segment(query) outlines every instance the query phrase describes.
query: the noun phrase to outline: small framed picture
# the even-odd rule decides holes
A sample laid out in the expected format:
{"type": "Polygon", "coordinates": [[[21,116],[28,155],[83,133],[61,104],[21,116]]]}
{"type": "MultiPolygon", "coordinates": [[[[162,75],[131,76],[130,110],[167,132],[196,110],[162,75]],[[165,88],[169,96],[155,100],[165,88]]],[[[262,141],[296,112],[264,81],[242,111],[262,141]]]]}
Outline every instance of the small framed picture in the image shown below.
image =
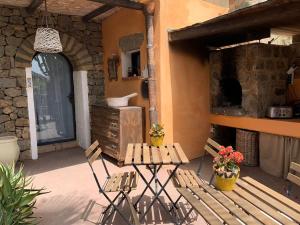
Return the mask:
{"type": "Polygon", "coordinates": [[[108,68],[109,80],[117,80],[118,78],[118,69],[119,59],[118,57],[114,55],[115,56],[110,57],[108,60],[108,68]]]}

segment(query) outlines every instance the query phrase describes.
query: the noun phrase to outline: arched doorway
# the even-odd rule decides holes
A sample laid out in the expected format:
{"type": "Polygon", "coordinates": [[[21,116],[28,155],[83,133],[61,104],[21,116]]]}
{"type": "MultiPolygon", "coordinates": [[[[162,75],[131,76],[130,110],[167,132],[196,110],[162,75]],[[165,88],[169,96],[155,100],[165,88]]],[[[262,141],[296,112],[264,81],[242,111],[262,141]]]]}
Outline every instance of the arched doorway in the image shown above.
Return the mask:
{"type": "Polygon", "coordinates": [[[60,54],[37,53],[32,60],[32,73],[33,91],[35,111],[37,144],[39,145],[76,140],[76,135],[74,101],[73,72],[72,66],[64,55],[60,54]]]}

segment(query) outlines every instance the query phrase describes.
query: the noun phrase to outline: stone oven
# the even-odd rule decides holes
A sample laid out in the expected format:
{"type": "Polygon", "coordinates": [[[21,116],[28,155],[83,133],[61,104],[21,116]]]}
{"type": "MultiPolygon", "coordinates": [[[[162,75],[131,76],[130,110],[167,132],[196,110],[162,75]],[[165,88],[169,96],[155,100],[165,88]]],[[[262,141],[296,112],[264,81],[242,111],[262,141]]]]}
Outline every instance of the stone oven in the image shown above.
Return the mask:
{"type": "Polygon", "coordinates": [[[286,72],[289,66],[290,47],[257,43],[244,45],[231,48],[213,51],[210,54],[211,82],[211,99],[212,113],[235,116],[265,117],[268,107],[274,105],[284,105],[286,102],[287,80],[286,72]]]}

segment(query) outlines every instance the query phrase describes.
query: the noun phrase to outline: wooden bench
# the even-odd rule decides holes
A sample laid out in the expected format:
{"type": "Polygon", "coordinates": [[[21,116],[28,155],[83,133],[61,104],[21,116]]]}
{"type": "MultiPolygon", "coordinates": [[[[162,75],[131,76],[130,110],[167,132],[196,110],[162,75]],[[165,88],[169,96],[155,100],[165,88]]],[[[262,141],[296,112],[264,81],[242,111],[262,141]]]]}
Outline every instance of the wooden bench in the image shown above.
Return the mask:
{"type": "Polygon", "coordinates": [[[263,224],[271,225],[280,224],[288,224],[295,225],[300,223],[300,205],[286,197],[278,193],[253,179],[249,177],[244,177],[246,178],[239,179],[235,188],[233,191],[219,191],[204,182],[200,183],[199,187],[179,188],[177,190],[201,216],[205,219],[208,224],[231,224],[235,225],[246,224],[250,225],[263,224]]]}
{"type": "MultiPolygon", "coordinates": [[[[236,186],[233,191],[220,191],[215,189],[211,184],[213,175],[209,184],[199,178],[200,167],[197,174],[192,170],[180,170],[176,173],[176,177],[173,179],[173,183],[177,189],[180,195],[176,202],[183,196],[192,207],[180,224],[182,224],[192,211],[194,209],[202,216],[207,223],[212,225],[223,224],[237,225],[244,224],[250,225],[263,224],[271,225],[280,224],[300,224],[300,205],[297,203],[267,187],[255,180],[249,177],[240,178],[237,182],[236,186]]],[[[211,139],[208,139],[207,144],[204,149],[206,153],[209,153],[212,157],[216,157],[220,145],[211,139]]],[[[300,165],[292,162],[291,167],[291,173],[289,173],[288,178],[291,182],[300,185],[300,178],[292,172],[300,173],[300,165]]]]}

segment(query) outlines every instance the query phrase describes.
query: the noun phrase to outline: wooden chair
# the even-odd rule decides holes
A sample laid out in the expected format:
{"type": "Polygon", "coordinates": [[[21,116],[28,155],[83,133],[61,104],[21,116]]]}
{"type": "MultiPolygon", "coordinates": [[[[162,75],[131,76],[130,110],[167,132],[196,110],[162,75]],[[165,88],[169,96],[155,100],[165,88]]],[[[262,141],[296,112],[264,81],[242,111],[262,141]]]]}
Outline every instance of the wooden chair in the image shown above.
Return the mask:
{"type": "MultiPolygon", "coordinates": [[[[216,157],[218,154],[219,149],[220,145],[216,142],[210,138],[208,138],[207,143],[204,147],[205,152],[200,161],[199,167],[198,168],[197,173],[193,170],[183,170],[179,169],[173,177],[172,180],[173,183],[176,188],[198,187],[200,186],[200,182],[203,183],[200,178],[200,174],[204,161],[205,156],[209,153],[212,157],[216,157]]],[[[213,180],[214,176],[213,172],[209,183],[211,184],[213,180]]],[[[172,172],[169,169],[168,173],[172,172]]]]}
{"type": "Polygon", "coordinates": [[[102,221],[103,225],[115,211],[119,214],[126,223],[130,225],[134,224],[135,225],[140,225],[139,218],[138,220],[138,215],[129,198],[129,194],[132,190],[136,189],[138,180],[138,175],[134,171],[115,174],[110,175],[104,160],[102,156],[102,151],[99,146],[99,142],[95,141],[89,148],[85,150],[85,155],[88,161],[88,163],[92,171],[94,178],[99,190],[100,194],[103,194],[110,204],[103,213],[104,217],[102,221]],[[103,186],[101,186],[97,176],[93,167],[94,162],[99,158],[102,162],[103,166],[107,176],[106,180],[103,186]],[[119,206],[124,200],[128,203],[132,218],[132,224],[129,220],[120,210],[119,206]],[[118,193],[112,201],[107,194],[108,193],[118,193]],[[106,213],[112,208],[113,210],[105,217],[106,213]],[[116,202],[120,196],[121,198],[116,205],[116,202]]]}
{"type": "MultiPolygon", "coordinates": [[[[297,184],[295,185],[300,186],[300,175],[299,177],[300,171],[300,164],[299,164],[295,162],[291,162],[290,166],[290,170],[287,177],[287,180],[294,184],[297,184]]],[[[292,188],[292,185],[290,184],[289,183],[287,190],[287,195],[291,195],[290,194],[292,188]]]]}

